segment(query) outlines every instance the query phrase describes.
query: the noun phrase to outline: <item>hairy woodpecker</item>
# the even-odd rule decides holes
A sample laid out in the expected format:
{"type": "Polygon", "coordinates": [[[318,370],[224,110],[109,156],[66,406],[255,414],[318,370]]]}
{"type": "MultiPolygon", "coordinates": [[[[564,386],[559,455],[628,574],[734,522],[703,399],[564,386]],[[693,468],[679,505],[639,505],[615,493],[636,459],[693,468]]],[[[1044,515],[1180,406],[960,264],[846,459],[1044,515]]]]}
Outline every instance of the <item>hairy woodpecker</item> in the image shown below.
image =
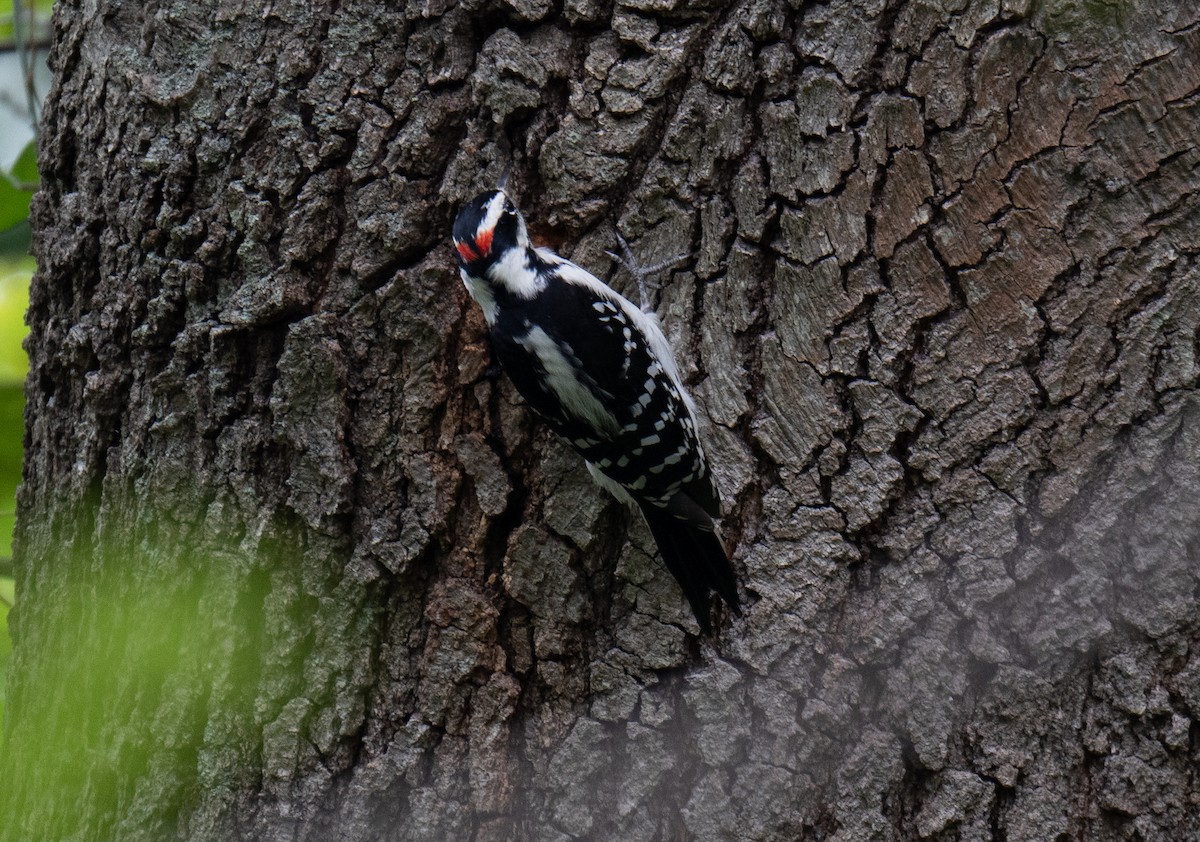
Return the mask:
{"type": "Polygon", "coordinates": [[[638,504],[668,568],[680,584],[703,632],[711,633],[710,592],[714,591],[737,614],[740,610],[734,573],[713,523],[719,515],[719,499],[698,436],[693,402],[683,387],[674,357],[654,313],[639,308],[588,272],[545,248],[532,247],[523,216],[503,191],[487,191],[463,206],[453,226],[453,236],[464,284],[483,312],[497,357],[517,389],[539,415],[583,456],[593,479],[619,499],[638,504]]]}

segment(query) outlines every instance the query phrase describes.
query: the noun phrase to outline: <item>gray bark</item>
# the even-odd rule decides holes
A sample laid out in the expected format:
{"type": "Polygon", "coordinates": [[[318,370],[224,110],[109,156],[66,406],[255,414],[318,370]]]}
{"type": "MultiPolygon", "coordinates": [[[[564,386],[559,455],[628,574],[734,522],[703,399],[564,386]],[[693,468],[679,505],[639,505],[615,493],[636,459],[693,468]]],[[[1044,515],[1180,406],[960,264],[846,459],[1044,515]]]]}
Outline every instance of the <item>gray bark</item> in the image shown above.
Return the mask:
{"type": "Polygon", "coordinates": [[[1104,840],[1200,838],[1200,525],[1200,271],[1200,13],[1174,0],[1106,4],[1043,0],[832,0],[826,3],[525,0],[489,4],[60,2],[34,215],[39,272],[32,289],[27,456],[15,561],[19,587],[0,779],[0,839],[257,840],[876,839],[1104,840]],[[446,238],[455,209],[512,162],[512,186],[537,238],[621,285],[605,252],[619,226],[646,263],[690,248],[695,258],[665,281],[657,306],[703,411],[747,612],[703,641],[642,524],[593,488],[577,458],[546,434],[490,364],[482,322],[458,283],[446,238]]]}

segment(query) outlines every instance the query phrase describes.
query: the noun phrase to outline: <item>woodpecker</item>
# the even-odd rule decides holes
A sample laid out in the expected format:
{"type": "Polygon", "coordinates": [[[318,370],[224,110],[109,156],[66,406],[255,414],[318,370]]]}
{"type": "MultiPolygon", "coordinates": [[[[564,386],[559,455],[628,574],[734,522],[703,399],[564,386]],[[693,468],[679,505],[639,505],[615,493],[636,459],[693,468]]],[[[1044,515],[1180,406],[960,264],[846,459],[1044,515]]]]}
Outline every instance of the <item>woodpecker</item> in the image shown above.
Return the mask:
{"type": "Polygon", "coordinates": [[[503,190],[485,192],[465,205],[456,218],[452,234],[464,285],[482,310],[497,358],[520,394],[554,431],[582,455],[593,480],[620,500],[637,505],[646,520],[665,563],[680,585],[703,633],[711,634],[710,593],[714,592],[735,614],[741,614],[733,569],[715,527],[721,504],[698,437],[694,403],[683,386],[675,359],[654,312],[638,307],[590,273],[548,249],[532,247],[524,218],[503,190]]]}

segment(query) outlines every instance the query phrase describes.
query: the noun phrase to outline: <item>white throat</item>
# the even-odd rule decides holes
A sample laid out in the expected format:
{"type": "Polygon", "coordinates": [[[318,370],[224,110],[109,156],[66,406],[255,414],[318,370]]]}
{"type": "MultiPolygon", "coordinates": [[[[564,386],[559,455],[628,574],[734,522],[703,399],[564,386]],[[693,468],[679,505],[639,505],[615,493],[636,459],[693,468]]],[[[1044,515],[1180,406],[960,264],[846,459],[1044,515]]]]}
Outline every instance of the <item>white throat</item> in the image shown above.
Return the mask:
{"type": "Polygon", "coordinates": [[[529,248],[509,248],[500,258],[491,265],[487,271],[488,278],[495,286],[502,287],[512,295],[530,300],[546,286],[546,278],[540,275],[534,267],[533,254],[529,248]]]}
{"type": "Polygon", "coordinates": [[[494,324],[498,316],[499,305],[496,300],[496,289],[501,288],[511,295],[525,299],[532,299],[545,287],[547,280],[534,269],[531,249],[510,248],[487,269],[485,277],[472,276],[464,269],[460,269],[460,276],[469,294],[480,306],[489,326],[494,324]]]}

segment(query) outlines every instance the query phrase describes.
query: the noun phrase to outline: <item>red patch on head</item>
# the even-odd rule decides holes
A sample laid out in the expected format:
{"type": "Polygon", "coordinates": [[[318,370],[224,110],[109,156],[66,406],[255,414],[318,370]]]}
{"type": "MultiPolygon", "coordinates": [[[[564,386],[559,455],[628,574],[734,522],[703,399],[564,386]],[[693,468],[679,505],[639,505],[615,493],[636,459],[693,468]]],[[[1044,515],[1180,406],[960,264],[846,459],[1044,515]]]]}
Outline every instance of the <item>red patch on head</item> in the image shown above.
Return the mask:
{"type": "Polygon", "coordinates": [[[466,262],[470,262],[480,257],[468,242],[460,242],[456,244],[456,248],[461,258],[466,262]]]}
{"type": "Polygon", "coordinates": [[[475,244],[481,256],[486,256],[490,251],[493,238],[494,229],[488,229],[481,232],[477,235],[475,244]]]}

